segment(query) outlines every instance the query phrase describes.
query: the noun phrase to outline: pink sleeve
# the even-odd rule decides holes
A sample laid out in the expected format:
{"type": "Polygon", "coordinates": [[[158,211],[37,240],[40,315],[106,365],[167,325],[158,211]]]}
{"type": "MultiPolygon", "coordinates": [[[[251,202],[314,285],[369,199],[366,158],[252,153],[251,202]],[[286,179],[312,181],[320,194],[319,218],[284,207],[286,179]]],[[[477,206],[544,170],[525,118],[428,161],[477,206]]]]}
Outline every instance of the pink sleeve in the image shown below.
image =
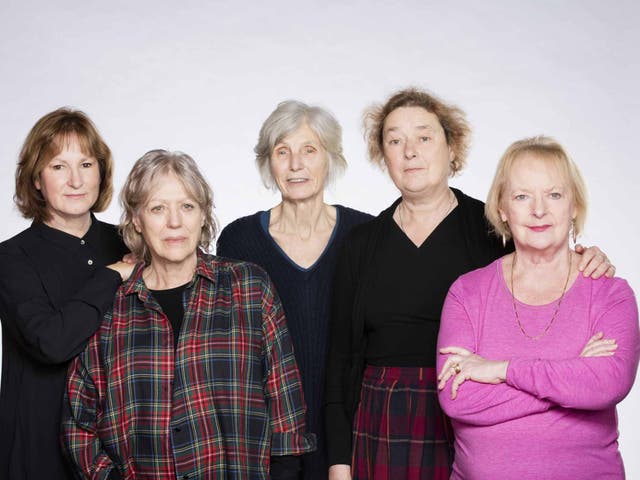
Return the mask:
{"type": "Polygon", "coordinates": [[[561,407],[588,410],[599,410],[613,407],[626,396],[632,387],[636,374],[640,352],[640,337],[638,323],[638,310],[633,292],[623,280],[615,279],[614,288],[596,292],[597,297],[592,306],[592,310],[597,310],[591,336],[602,330],[605,338],[615,339],[618,347],[613,356],[584,358],[580,357],[561,360],[526,359],[514,359],[510,361],[506,381],[508,385],[531,394],[540,399],[548,400],[561,407]]]}
{"type": "MultiPolygon", "coordinates": [[[[552,406],[551,402],[536,397],[504,383],[495,385],[466,381],[460,386],[456,400],[451,400],[451,378],[439,393],[439,398],[443,411],[454,420],[474,425],[492,425],[546,411],[552,406]]],[[[477,349],[477,339],[473,321],[466,309],[462,300],[465,294],[462,287],[462,280],[458,280],[452,285],[444,304],[438,341],[438,349],[448,346],[460,346],[475,353],[477,349]]],[[[437,354],[437,368],[439,372],[446,360],[447,355],[437,354]]]]}

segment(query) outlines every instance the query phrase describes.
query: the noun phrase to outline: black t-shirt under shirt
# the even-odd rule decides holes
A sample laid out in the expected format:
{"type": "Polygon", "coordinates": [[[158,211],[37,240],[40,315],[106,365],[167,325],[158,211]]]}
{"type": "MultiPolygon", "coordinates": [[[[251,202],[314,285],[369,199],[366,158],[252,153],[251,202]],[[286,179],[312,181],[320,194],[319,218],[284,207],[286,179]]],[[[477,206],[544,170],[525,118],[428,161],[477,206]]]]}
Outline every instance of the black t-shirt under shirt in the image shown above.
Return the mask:
{"type": "Polygon", "coordinates": [[[170,322],[173,330],[174,350],[177,350],[178,340],[180,331],[184,316],[183,293],[191,282],[174,288],[163,290],[150,290],[153,296],[159,304],[170,322]]]}
{"type": "Polygon", "coordinates": [[[410,240],[390,215],[385,223],[378,247],[371,286],[363,295],[367,341],[365,356],[367,364],[384,366],[435,367],[436,355],[436,342],[443,303],[451,284],[461,275],[473,269],[473,265],[468,255],[464,237],[460,234],[459,221],[460,209],[456,207],[435,229],[419,248],[410,240]]]}

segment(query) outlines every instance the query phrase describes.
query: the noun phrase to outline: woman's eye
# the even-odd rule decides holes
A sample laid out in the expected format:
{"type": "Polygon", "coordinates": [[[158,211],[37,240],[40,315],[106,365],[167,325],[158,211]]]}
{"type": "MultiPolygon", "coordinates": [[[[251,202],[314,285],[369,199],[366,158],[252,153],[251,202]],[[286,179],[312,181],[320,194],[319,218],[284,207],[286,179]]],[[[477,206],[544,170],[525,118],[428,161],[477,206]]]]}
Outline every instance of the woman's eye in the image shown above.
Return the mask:
{"type": "Polygon", "coordinates": [[[307,154],[311,154],[315,152],[316,150],[312,147],[306,147],[305,149],[305,153],[307,154]]]}
{"type": "Polygon", "coordinates": [[[558,192],[552,192],[550,195],[551,198],[554,199],[560,199],[562,198],[562,194],[558,192]]]}
{"type": "Polygon", "coordinates": [[[159,213],[162,211],[163,207],[162,205],[158,205],[151,207],[150,210],[153,213],[159,213]]]}
{"type": "Polygon", "coordinates": [[[516,200],[520,200],[518,201],[525,200],[527,198],[525,194],[518,194],[514,196],[515,201],[516,200]]]}
{"type": "Polygon", "coordinates": [[[58,171],[63,169],[65,167],[61,164],[55,164],[50,167],[54,170],[58,170],[58,171]]]}
{"type": "Polygon", "coordinates": [[[82,165],[83,168],[89,168],[93,166],[93,162],[83,162],[82,165]]]}
{"type": "Polygon", "coordinates": [[[398,139],[392,139],[387,142],[391,145],[396,145],[400,144],[400,140],[398,139]]]}
{"type": "Polygon", "coordinates": [[[280,149],[276,150],[276,155],[280,156],[284,156],[287,155],[288,151],[289,150],[282,148],[284,149],[280,149]]]}
{"type": "Polygon", "coordinates": [[[187,203],[183,205],[183,208],[187,210],[193,210],[195,207],[195,205],[190,203],[187,203]]]}
{"type": "Polygon", "coordinates": [[[428,142],[430,139],[430,137],[424,136],[422,137],[420,137],[420,141],[423,142],[428,142]]]}

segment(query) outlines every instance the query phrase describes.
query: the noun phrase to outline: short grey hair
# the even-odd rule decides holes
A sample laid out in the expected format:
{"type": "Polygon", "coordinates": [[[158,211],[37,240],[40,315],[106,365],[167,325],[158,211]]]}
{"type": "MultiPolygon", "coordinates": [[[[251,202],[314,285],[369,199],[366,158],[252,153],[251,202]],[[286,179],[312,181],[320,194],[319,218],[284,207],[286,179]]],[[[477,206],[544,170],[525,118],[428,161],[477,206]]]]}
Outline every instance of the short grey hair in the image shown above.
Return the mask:
{"type": "Polygon", "coordinates": [[[329,157],[327,185],[334,180],[346,170],[347,163],[343,155],[342,142],[342,129],[336,118],[329,111],[317,106],[311,106],[299,101],[287,100],[280,103],[264,122],[260,130],[258,141],[254,149],[256,156],[256,163],[264,185],[268,188],[275,189],[276,187],[270,168],[270,161],[274,147],[286,137],[294,132],[305,123],[309,126],[318,137],[321,145],[326,151],[329,157]]]}
{"type": "Polygon", "coordinates": [[[174,152],[158,149],[145,153],[134,165],[127,178],[120,194],[120,201],[123,211],[121,216],[120,229],[124,242],[133,254],[149,263],[151,259],[149,250],[142,235],[136,231],[133,220],[151,196],[151,188],[156,177],[165,174],[173,173],[181,180],[185,189],[195,200],[203,212],[204,220],[199,245],[204,251],[208,250],[217,233],[217,222],[213,212],[213,193],[206,180],[199,170],[195,161],[188,155],[179,151],[174,152]]]}

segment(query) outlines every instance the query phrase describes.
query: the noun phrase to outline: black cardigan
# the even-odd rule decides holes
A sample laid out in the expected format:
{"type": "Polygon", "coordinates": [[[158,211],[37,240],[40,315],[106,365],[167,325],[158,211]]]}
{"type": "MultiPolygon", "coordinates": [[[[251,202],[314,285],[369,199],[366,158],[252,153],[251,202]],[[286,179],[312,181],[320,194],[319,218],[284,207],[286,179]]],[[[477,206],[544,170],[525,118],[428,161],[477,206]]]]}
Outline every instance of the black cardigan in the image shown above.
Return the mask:
{"type": "MultiPolygon", "coordinates": [[[[384,224],[393,214],[401,197],[374,219],[354,228],[343,246],[338,262],[334,284],[330,330],[330,341],[325,390],[325,415],[329,464],[351,464],[352,423],[359,399],[363,373],[366,342],[362,296],[371,282],[371,266],[375,261],[378,242],[384,224]]],[[[467,251],[475,268],[482,267],[514,249],[510,243],[505,249],[496,236],[490,233],[490,227],[485,218],[483,203],[466,195],[459,190],[452,188],[458,202],[460,224],[458,229],[464,235],[467,251]]]]}

